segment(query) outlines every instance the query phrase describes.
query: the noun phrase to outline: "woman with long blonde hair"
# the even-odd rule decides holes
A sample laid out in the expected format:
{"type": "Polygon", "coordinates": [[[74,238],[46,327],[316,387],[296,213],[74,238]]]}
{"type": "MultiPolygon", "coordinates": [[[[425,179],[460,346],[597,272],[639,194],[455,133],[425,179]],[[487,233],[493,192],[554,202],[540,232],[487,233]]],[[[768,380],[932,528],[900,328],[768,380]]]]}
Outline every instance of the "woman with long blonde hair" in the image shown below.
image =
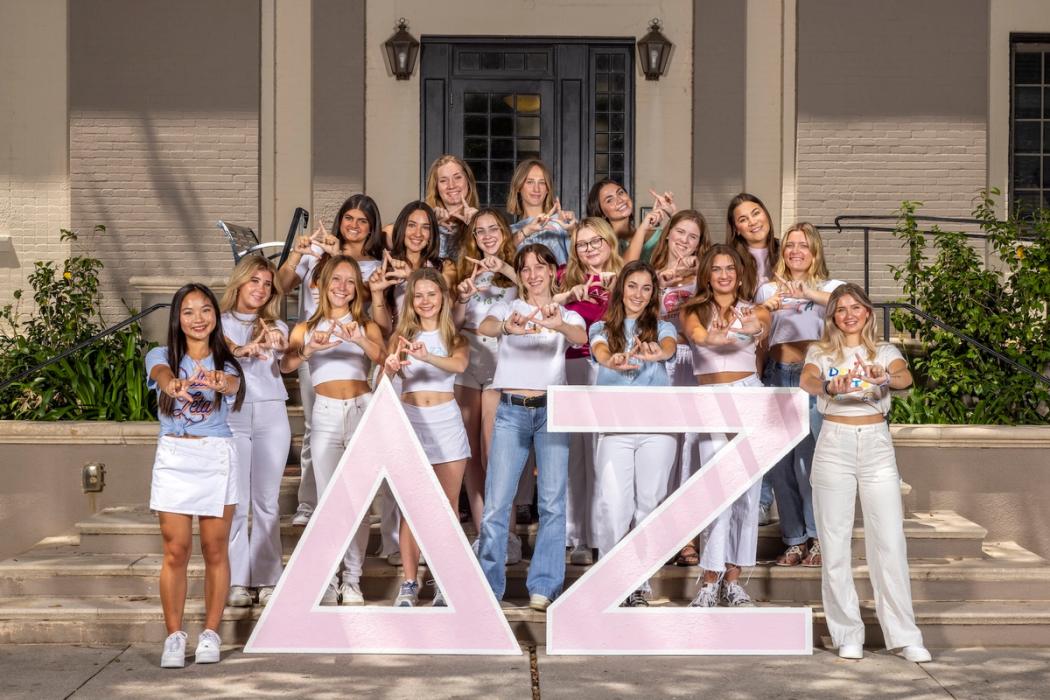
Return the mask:
{"type": "Polygon", "coordinates": [[[235,607],[251,607],[253,600],[251,589],[256,589],[259,606],[266,605],[282,572],[282,550],[280,532],[279,494],[290,445],[291,433],[286,406],[288,396],[280,370],[280,358],[287,346],[288,326],[278,317],[282,293],[274,264],[257,254],[242,258],[231,275],[220,304],[222,325],[227,343],[243,369],[246,392],[243,408],[228,417],[237,456],[236,478],[240,495],[231,526],[229,545],[231,585],[226,604],[235,607]]]}
{"type": "Polygon", "coordinates": [[[507,200],[507,210],[516,221],[511,227],[515,245],[519,247],[528,242],[546,245],[553,253],[559,265],[565,265],[569,256],[569,236],[576,223],[575,213],[562,209],[560,201],[554,194],[555,186],[549,168],[540,159],[530,158],[518,163],[512,177],[507,200]]]}
{"type": "MultiPolygon", "coordinates": [[[[693,369],[701,386],[762,386],[757,371],[757,344],[768,331],[770,321],[767,309],[750,303],[753,293],[743,275],[744,261],[734,247],[716,243],[701,259],[697,293],[682,309],[683,330],[693,345],[693,369]]],[[[701,534],[702,550],[699,563],[703,570],[701,586],[691,605],[699,607],[713,607],[722,602],[731,607],[752,606],[752,601],[739,581],[743,567],[756,564],[759,501],[762,481],[758,478],[754,484],[718,516],[701,534]]],[[[699,449],[701,465],[710,461],[729,440],[725,434],[700,434],[699,449]]]]}
{"type": "MultiPolygon", "coordinates": [[[[321,291],[316,312],[307,320],[296,325],[291,334],[288,348],[281,360],[281,372],[293,372],[304,362],[309,362],[310,376],[316,394],[312,414],[313,456],[318,502],[331,481],[339,462],[371,399],[371,388],[368,381],[372,363],[381,363],[384,354],[381,329],[365,313],[364,285],[358,263],[351,257],[334,256],[318,272],[318,287],[321,291]]],[[[321,596],[321,605],[364,605],[360,582],[369,533],[369,520],[365,518],[357,530],[343,559],[342,581],[340,586],[338,571],[321,596]]]]}
{"type": "MultiPolygon", "coordinates": [[[[587,330],[605,315],[610,298],[610,289],[623,264],[618,248],[616,235],[608,222],[598,217],[590,217],[581,222],[572,235],[570,257],[558,283],[563,291],[554,296],[554,302],[583,317],[587,330]]],[[[567,508],[567,545],[570,549],[570,563],[580,565],[593,564],[593,548],[596,543],[593,507],[594,491],[594,456],[596,436],[592,433],[573,433],[570,439],[569,478],[567,508]]],[[[591,362],[589,344],[571,347],[566,352],[566,378],[569,385],[594,385],[597,373],[596,365],[591,362]]]]}
{"type": "MultiPolygon", "coordinates": [[[[412,273],[407,280],[406,299],[395,333],[390,339],[384,370],[388,376],[402,376],[401,397],[405,412],[442,486],[453,512],[458,511],[458,500],[466,463],[471,453],[462,417],[455,401],[454,386],[456,376],[467,368],[470,349],[466,341],[457,333],[453,320],[452,303],[444,277],[434,268],[422,268],[412,273]]],[[[419,548],[406,520],[402,518],[399,539],[404,576],[394,606],[413,607],[418,602],[419,589],[418,574],[419,548]]],[[[445,605],[439,589],[434,596],[434,606],[445,605]]]]}
{"type": "MultiPolygon", "coordinates": [[[[808,346],[821,337],[825,324],[825,308],[831,292],[844,282],[828,278],[820,234],[809,222],[800,222],[786,229],[780,238],[778,254],[773,269],[773,279],[758,290],[756,300],[772,312],[772,327],[768,342],[769,354],[764,370],[764,382],[767,386],[798,387],[808,346]]],[[[776,560],[777,565],[817,567],[821,565],[821,547],[813,514],[810,478],[815,441],[821,428],[821,417],[816,408],[816,398],[810,398],[810,435],[792,449],[769,473],[779,512],[781,533],[786,549],[776,560]]]]}
{"type": "Polygon", "coordinates": [[[445,154],[436,159],[428,170],[426,178],[424,200],[434,210],[439,228],[434,234],[439,243],[438,254],[442,259],[451,258],[458,250],[462,233],[479,207],[476,181],[473,172],[467,163],[455,155],[445,154]]]}
{"type": "Polygon", "coordinates": [[[905,659],[919,664],[932,660],[914,619],[899,477],[892,440],[886,418],[891,406],[891,391],[911,387],[912,377],[905,359],[893,344],[878,341],[875,330],[875,309],[860,286],[847,282],[831,292],[826,306],[830,310],[821,339],[808,347],[800,387],[815,397],[824,421],[816,445],[811,476],[816,524],[823,547],[822,599],[829,632],[841,658],[862,659],[865,630],[852,575],[852,539],[858,490],[863,511],[867,563],[875,595],[876,613],[888,648],[901,648],[905,659]]]}

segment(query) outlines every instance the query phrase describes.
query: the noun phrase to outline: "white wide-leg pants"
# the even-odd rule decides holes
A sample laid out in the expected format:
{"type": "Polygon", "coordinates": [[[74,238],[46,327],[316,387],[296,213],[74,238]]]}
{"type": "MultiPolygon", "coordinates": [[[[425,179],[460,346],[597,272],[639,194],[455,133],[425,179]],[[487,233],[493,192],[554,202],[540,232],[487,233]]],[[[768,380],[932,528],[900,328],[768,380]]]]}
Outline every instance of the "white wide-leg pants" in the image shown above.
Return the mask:
{"type": "Polygon", "coordinates": [[[298,492],[299,506],[304,512],[311,513],[316,506],[318,491],[314,475],[312,460],[311,442],[313,405],[315,394],[310,375],[309,364],[304,361],[298,369],[300,396],[304,414],[304,428],[300,458],[300,482],[298,492]]]}
{"type": "Polygon", "coordinates": [[[281,481],[288,459],[291,434],[285,402],[276,400],[244,403],[240,411],[231,411],[228,418],[237,455],[236,475],[239,497],[231,526],[229,545],[231,584],[252,587],[275,585],[282,571],[282,551],[279,512],[279,494],[281,481]],[[249,534],[248,517],[250,511],[251,527],[249,534]]]}
{"type": "Polygon", "coordinates": [[[827,623],[834,645],[863,644],[865,631],[852,574],[851,557],[856,498],[859,491],[864,523],[866,556],[874,592],[877,616],[888,648],[923,644],[921,632],[915,624],[910,586],[899,478],[892,441],[886,422],[860,426],[824,421],[816,444],[811,479],[816,524],[822,551],[822,595],[827,623]]]}

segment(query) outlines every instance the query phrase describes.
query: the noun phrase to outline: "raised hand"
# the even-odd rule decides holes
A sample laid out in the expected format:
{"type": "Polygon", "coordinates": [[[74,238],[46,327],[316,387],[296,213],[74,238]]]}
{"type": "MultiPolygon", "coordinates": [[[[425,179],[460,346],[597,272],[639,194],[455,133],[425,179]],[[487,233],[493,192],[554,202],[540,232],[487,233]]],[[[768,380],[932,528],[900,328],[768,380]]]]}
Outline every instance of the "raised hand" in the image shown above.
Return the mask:
{"type": "Polygon", "coordinates": [[[410,364],[409,359],[402,360],[401,358],[404,351],[404,339],[399,336],[398,345],[394,352],[390,353],[384,362],[384,370],[388,375],[392,376],[400,372],[404,366],[410,364]]]}
{"type": "Polygon", "coordinates": [[[460,303],[467,303],[474,294],[480,291],[477,286],[476,279],[477,275],[481,272],[480,262],[468,257],[467,259],[474,262],[474,269],[471,275],[457,285],[458,299],[460,303]]]}
{"type": "Polygon", "coordinates": [[[195,399],[188,391],[193,382],[193,379],[182,379],[174,376],[163,389],[164,393],[175,399],[180,399],[187,402],[191,402],[195,399]]]}
{"type": "Polygon", "coordinates": [[[642,367],[631,363],[632,354],[623,352],[610,355],[610,356],[605,364],[611,369],[622,372],[635,371],[642,367]]]}
{"type": "Polygon", "coordinates": [[[635,337],[633,346],[630,352],[630,356],[646,362],[658,361],[663,359],[663,351],[658,342],[641,342],[637,335],[635,337]]]}
{"type": "Polygon", "coordinates": [[[318,331],[315,329],[310,335],[309,339],[302,352],[303,359],[306,359],[314,353],[323,351],[337,346],[342,342],[338,337],[333,339],[334,329],[331,328],[325,331],[318,331]]]}
{"type": "Polygon", "coordinates": [[[558,330],[564,324],[560,305],[551,303],[540,307],[534,312],[530,318],[534,323],[543,328],[551,330],[558,330]]]}
{"type": "Polygon", "coordinates": [[[735,340],[729,335],[729,324],[721,316],[717,315],[712,318],[707,330],[707,344],[714,346],[723,346],[735,344],[735,340]]]}
{"type": "Polygon", "coordinates": [[[535,316],[539,313],[539,309],[531,315],[527,317],[514,310],[504,321],[502,327],[505,333],[511,335],[524,335],[537,333],[538,329],[534,322],[535,316]]]}
{"type": "Polygon", "coordinates": [[[754,307],[750,306],[733,307],[732,311],[735,317],[740,321],[741,327],[742,334],[753,336],[762,332],[762,326],[758,318],[754,313],[754,307]]]}
{"type": "Polygon", "coordinates": [[[331,256],[336,256],[340,254],[340,243],[338,238],[328,233],[322,222],[318,222],[318,225],[311,237],[312,243],[318,246],[326,253],[331,256]]]}
{"type": "Polygon", "coordinates": [[[219,393],[225,393],[228,387],[228,380],[227,376],[223,371],[217,370],[207,370],[200,362],[195,360],[193,372],[193,382],[219,393]]]}
{"type": "Polygon", "coordinates": [[[313,238],[308,235],[303,235],[296,238],[292,251],[302,256],[309,255],[314,255],[313,248],[313,238]]]}
{"type": "Polygon", "coordinates": [[[288,339],[284,332],[275,324],[268,322],[263,322],[260,334],[262,337],[260,341],[262,346],[278,353],[282,353],[287,349],[288,339]]]}
{"type": "Polygon", "coordinates": [[[828,381],[827,390],[827,394],[835,395],[849,393],[853,390],[852,385],[853,376],[851,371],[850,373],[837,375],[828,381]]]}
{"type": "Polygon", "coordinates": [[[411,357],[421,361],[425,361],[429,359],[430,353],[426,345],[421,341],[411,341],[403,336],[399,336],[399,350],[402,349],[411,357]]]}
{"type": "Polygon", "coordinates": [[[867,363],[859,353],[855,353],[855,358],[854,367],[851,371],[851,375],[873,385],[882,386],[889,384],[889,376],[886,368],[877,363],[867,363]]]}
{"type": "Polygon", "coordinates": [[[662,194],[656,193],[653,189],[649,189],[649,193],[654,197],[654,210],[658,209],[663,211],[669,217],[674,215],[677,211],[677,207],[674,201],[674,195],[670,192],[665,192],[662,194]]]}

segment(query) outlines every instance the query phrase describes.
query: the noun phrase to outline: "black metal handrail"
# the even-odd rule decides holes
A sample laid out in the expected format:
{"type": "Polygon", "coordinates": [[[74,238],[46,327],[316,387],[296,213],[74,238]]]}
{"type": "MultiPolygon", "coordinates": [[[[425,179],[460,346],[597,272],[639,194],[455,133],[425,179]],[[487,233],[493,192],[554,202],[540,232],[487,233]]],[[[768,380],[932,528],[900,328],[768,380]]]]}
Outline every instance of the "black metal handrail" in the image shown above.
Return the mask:
{"type": "Polygon", "coordinates": [[[1050,377],[1045,376],[1019,363],[960,330],[909,303],[901,302],[879,302],[872,305],[883,310],[883,337],[885,341],[889,339],[891,325],[890,314],[890,309],[902,309],[954,335],[987,354],[1017,370],[1045,384],[1050,386],[1050,377]]]}
{"type": "Polygon", "coordinates": [[[166,302],[152,305],[146,309],[135,314],[83,341],[53,357],[0,383],[0,393],[13,384],[24,379],[94,343],[102,338],[112,334],[160,309],[170,307],[171,303],[166,302]]]}

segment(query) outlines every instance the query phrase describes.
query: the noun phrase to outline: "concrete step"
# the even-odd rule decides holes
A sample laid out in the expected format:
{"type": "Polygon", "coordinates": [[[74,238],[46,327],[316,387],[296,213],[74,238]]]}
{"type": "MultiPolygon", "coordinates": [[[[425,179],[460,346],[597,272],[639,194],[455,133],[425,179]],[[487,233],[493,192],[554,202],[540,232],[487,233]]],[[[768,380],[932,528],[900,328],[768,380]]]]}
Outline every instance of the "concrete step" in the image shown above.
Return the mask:
{"type": "MultiPolygon", "coordinates": [[[[63,598],[18,596],[0,598],[0,643],[58,643],[111,644],[139,642],[161,643],[166,635],[159,599],[145,596],[108,596],[63,598]]],[[[923,602],[915,604],[916,618],[928,646],[935,648],[985,646],[1050,646],[1050,606],[1043,602],[1021,601],[923,602]]],[[[545,615],[528,609],[522,601],[509,600],[503,603],[505,614],[518,639],[526,643],[545,644],[545,615]]],[[[260,612],[259,608],[226,608],[219,631],[225,643],[244,644],[260,612]]],[[[184,625],[191,637],[201,630],[204,615],[203,602],[198,598],[190,598],[186,603],[184,625]]],[[[883,642],[872,602],[863,602],[862,613],[867,627],[866,642],[874,648],[883,642]]],[[[819,606],[814,606],[814,642],[819,646],[827,634],[822,611],[819,606]]],[[[652,607],[680,607],[686,604],[655,599],[652,607]]]]}
{"type": "MultiPolygon", "coordinates": [[[[106,509],[75,525],[81,536],[82,551],[93,553],[160,553],[161,545],[158,520],[145,506],[122,506],[106,509]]],[[[979,558],[983,556],[982,545],[987,530],[951,511],[934,511],[909,514],[904,523],[910,557],[979,558]]],[[[784,548],[777,523],[759,528],[758,560],[773,560],[784,548]]],[[[285,553],[290,555],[305,527],[291,525],[291,515],[282,516],[282,538],[285,553]]],[[[534,524],[516,526],[527,554],[532,551],[538,525],[534,524]]],[[[287,507],[295,497],[295,477],[285,477],[282,483],[282,500],[287,507]]],[[[859,526],[854,531],[854,557],[864,558],[864,529],[859,526]]],[[[374,526],[368,551],[377,551],[379,540],[379,526],[374,526]]],[[[467,523],[463,529],[473,538],[473,528],[467,523]]],[[[197,525],[195,521],[194,530],[196,540],[197,525]]]]}
{"type": "MultiPolygon", "coordinates": [[[[162,556],[154,554],[84,554],[75,544],[35,549],[0,564],[0,596],[14,595],[63,597],[96,595],[157,596],[162,556]]],[[[912,558],[909,562],[913,597],[916,601],[1027,600],[1050,601],[1050,563],[1010,542],[985,544],[985,559],[912,558]]],[[[757,601],[820,601],[821,569],[762,564],[747,571],[747,589],[757,601]]],[[[655,596],[688,603],[695,593],[700,568],[664,566],[650,579],[655,596]]],[[[365,563],[362,587],[367,600],[393,600],[404,572],[378,557],[368,557],[365,563]]],[[[507,596],[526,598],[527,561],[508,567],[507,596]]],[[[189,596],[203,595],[203,558],[194,555],[188,569],[189,596]]],[[[873,598],[867,565],[859,562],[853,569],[859,597],[873,598]]],[[[567,565],[566,586],[573,584],[589,567],[567,565]]],[[[430,575],[424,565],[419,576],[424,580],[430,575]]]]}

